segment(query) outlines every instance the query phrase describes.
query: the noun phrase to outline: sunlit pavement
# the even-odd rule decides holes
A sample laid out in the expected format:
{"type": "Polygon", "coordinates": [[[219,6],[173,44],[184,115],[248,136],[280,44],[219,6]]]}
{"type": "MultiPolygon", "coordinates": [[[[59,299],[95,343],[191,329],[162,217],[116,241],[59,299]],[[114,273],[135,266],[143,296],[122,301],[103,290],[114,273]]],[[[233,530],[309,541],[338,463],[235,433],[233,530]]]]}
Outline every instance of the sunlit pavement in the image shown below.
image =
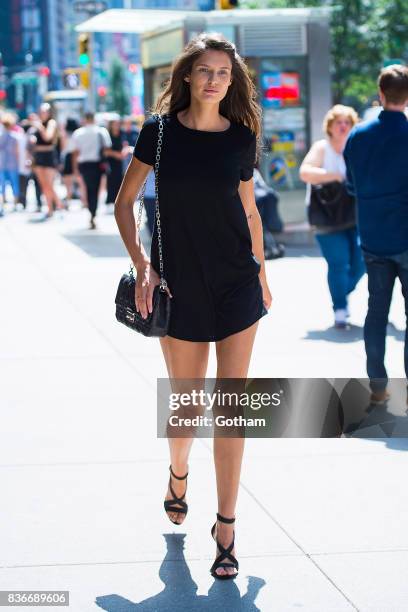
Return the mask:
{"type": "MultiPolygon", "coordinates": [[[[297,609],[316,612],[359,610],[386,612],[407,609],[408,522],[406,477],[408,440],[400,438],[306,439],[247,439],[236,525],[237,553],[241,568],[236,582],[216,583],[208,573],[215,550],[209,531],[217,512],[211,440],[198,438],[192,449],[187,497],[190,512],[181,528],[169,522],[162,507],[168,479],[167,441],[156,438],[156,378],[167,375],[157,339],[146,339],[115,322],[114,299],[119,278],[128,268],[129,260],[120,240],[113,215],[100,205],[96,231],[88,230],[88,212],[77,203],[46,222],[35,212],[7,212],[0,220],[1,317],[1,419],[0,462],[1,468],[0,589],[70,590],[70,610],[146,611],[241,610],[283,611],[297,609]]],[[[274,303],[259,325],[249,376],[256,377],[365,377],[362,331],[367,299],[365,278],[351,299],[351,330],[333,331],[324,263],[316,249],[290,249],[286,258],[266,263],[274,303]]],[[[387,365],[390,376],[403,377],[404,312],[399,286],[394,296],[387,350],[387,365]]],[[[215,375],[215,354],[212,346],[208,377],[215,375]]]]}

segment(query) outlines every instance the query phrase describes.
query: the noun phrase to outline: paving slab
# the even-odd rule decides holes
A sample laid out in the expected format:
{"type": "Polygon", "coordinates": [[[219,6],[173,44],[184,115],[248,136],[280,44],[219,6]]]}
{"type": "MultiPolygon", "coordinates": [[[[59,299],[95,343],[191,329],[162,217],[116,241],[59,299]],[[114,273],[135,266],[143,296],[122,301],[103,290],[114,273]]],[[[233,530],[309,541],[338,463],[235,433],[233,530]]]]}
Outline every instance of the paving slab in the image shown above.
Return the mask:
{"type": "MultiPolygon", "coordinates": [[[[368,419],[365,433],[353,439],[247,439],[237,511],[237,554],[242,569],[235,583],[214,583],[208,571],[214,556],[214,544],[209,533],[216,509],[212,440],[196,440],[192,449],[188,487],[189,515],[181,528],[170,524],[162,506],[168,480],[168,441],[156,438],[156,379],[167,375],[158,340],[146,339],[118,324],[114,317],[114,297],[118,280],[129,264],[112,217],[100,208],[97,232],[87,231],[88,213],[74,204],[70,212],[43,224],[32,214],[7,214],[0,221],[0,279],[13,299],[0,301],[0,385],[0,484],[2,495],[0,530],[0,583],[2,589],[70,589],[72,612],[153,610],[174,611],[209,610],[282,611],[300,609],[310,612],[348,611],[403,612],[408,608],[405,569],[407,562],[407,438],[371,438],[380,432],[368,419]]],[[[346,335],[333,330],[325,264],[316,248],[288,249],[288,257],[265,264],[275,302],[269,314],[260,321],[249,377],[365,377],[365,358],[362,334],[367,298],[365,278],[351,297],[352,327],[346,335]]],[[[404,308],[398,285],[392,302],[386,363],[391,376],[403,377],[404,308]]],[[[215,350],[211,346],[208,376],[215,376],[215,350]]],[[[406,420],[399,419],[396,430],[406,436],[406,420]]]]}

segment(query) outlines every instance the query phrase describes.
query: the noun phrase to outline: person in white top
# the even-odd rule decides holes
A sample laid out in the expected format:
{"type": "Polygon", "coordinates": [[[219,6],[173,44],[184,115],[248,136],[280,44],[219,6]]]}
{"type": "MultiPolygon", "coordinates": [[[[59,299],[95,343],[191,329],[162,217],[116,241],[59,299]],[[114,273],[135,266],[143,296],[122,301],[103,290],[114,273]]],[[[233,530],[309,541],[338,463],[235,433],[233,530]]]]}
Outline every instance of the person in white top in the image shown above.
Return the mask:
{"type": "Polygon", "coordinates": [[[72,136],[72,144],[73,154],[72,158],[74,174],[79,171],[84,181],[87,194],[88,206],[91,216],[90,225],[90,229],[96,229],[95,218],[97,209],[99,188],[103,171],[103,166],[102,161],[107,149],[110,149],[112,145],[110,136],[106,128],[96,125],[94,121],[94,114],[88,111],[85,115],[85,125],[74,132],[72,136]]]}
{"type": "MultiPolygon", "coordinates": [[[[349,316],[348,303],[348,296],[355,288],[358,282],[365,272],[365,266],[361,251],[359,238],[355,220],[330,226],[314,227],[315,235],[323,256],[326,260],[328,267],[328,285],[332,300],[336,327],[344,329],[348,327],[347,320],[349,316]]],[[[326,113],[323,123],[323,128],[327,138],[315,142],[307,154],[300,168],[300,177],[307,185],[306,203],[310,205],[311,185],[322,185],[335,182],[344,183],[346,178],[346,169],[343,152],[348,136],[352,128],[358,121],[358,115],[353,108],[342,105],[336,105],[326,113]]]]}
{"type": "Polygon", "coordinates": [[[28,149],[29,146],[28,126],[27,124],[21,124],[22,130],[16,131],[14,134],[18,142],[18,163],[19,185],[19,201],[25,210],[26,207],[26,198],[28,182],[32,171],[32,164],[28,149]]]}
{"type": "Polygon", "coordinates": [[[61,174],[62,180],[66,188],[66,200],[67,202],[73,199],[75,191],[74,186],[74,181],[77,183],[80,191],[80,198],[82,201],[83,205],[87,207],[85,188],[81,175],[78,173],[75,177],[72,160],[74,147],[72,137],[73,133],[80,127],[78,122],[74,117],[69,117],[66,121],[62,134],[62,160],[63,164],[61,174]]]}

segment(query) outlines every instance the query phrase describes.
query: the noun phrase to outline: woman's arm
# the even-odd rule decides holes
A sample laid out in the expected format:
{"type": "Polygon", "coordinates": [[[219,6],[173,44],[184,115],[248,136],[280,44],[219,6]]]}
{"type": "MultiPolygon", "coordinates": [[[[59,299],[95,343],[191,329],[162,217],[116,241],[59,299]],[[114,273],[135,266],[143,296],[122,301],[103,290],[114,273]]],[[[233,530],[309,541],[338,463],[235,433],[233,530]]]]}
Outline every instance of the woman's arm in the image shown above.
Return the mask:
{"type": "MultiPolygon", "coordinates": [[[[153,311],[153,288],[160,283],[160,278],[157,272],[152,267],[141,241],[140,234],[137,230],[133,209],[135,199],[152,166],[133,157],[127,169],[116,199],[114,213],[120,234],[137,272],[135,292],[135,298],[136,310],[145,318],[153,311]]],[[[167,286],[168,295],[172,297],[170,290],[167,286]]]]}
{"type": "Polygon", "coordinates": [[[338,173],[329,172],[323,168],[324,148],[324,141],[321,140],[314,143],[301,164],[299,172],[300,177],[303,182],[312,184],[318,184],[335,181],[343,182],[343,177],[338,173]]]}
{"type": "Polygon", "coordinates": [[[55,137],[56,132],[57,128],[57,124],[55,120],[51,118],[48,122],[46,129],[42,124],[38,124],[38,129],[44,141],[46,141],[50,143],[52,143],[55,137]]]}
{"type": "Polygon", "coordinates": [[[238,191],[246,214],[252,242],[252,249],[254,254],[261,264],[261,268],[259,276],[263,291],[263,297],[264,305],[268,310],[271,305],[272,297],[267,284],[263,243],[263,230],[261,217],[257,208],[255,199],[253,177],[249,180],[245,181],[241,180],[238,191]]]}

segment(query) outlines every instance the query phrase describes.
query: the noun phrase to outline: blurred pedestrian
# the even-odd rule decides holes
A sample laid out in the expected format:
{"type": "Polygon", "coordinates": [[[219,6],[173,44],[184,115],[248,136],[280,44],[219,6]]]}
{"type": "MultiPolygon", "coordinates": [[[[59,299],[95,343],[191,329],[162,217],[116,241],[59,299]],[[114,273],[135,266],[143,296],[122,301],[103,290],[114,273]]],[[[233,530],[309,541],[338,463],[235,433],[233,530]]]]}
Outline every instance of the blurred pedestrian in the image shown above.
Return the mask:
{"type": "Polygon", "coordinates": [[[124,144],[119,120],[111,120],[108,125],[108,129],[111,141],[111,147],[106,150],[105,154],[108,162],[107,181],[107,191],[106,204],[110,204],[113,205],[117,196],[124,175],[123,162],[124,158],[127,154],[128,150],[127,145],[124,144]]]}
{"type": "Polygon", "coordinates": [[[122,121],[121,128],[122,140],[127,146],[134,147],[139,133],[139,131],[131,117],[124,117],[122,121]]]}
{"type": "Polygon", "coordinates": [[[351,129],[358,121],[357,113],[353,108],[342,105],[335,105],[325,116],[323,126],[326,138],[315,141],[300,167],[300,178],[308,184],[306,198],[309,220],[314,230],[316,238],[328,267],[327,279],[334,312],[334,323],[337,328],[343,329],[348,327],[347,320],[349,316],[348,297],[364,274],[365,270],[356,223],[354,199],[347,192],[345,183],[346,169],[343,152],[346,141],[351,129]]]}
{"type": "Polygon", "coordinates": [[[67,118],[62,136],[62,149],[61,153],[62,165],[62,180],[66,189],[66,197],[67,201],[74,199],[77,195],[76,189],[79,189],[79,193],[80,199],[85,199],[85,188],[80,174],[75,175],[72,158],[73,154],[74,146],[72,135],[80,126],[78,122],[75,118],[67,118]]]}
{"type": "Polygon", "coordinates": [[[57,174],[58,158],[57,146],[59,137],[57,121],[52,117],[52,112],[51,107],[47,102],[40,106],[39,119],[32,120],[33,134],[36,140],[34,147],[34,171],[38,179],[43,194],[46,200],[48,211],[45,218],[52,217],[54,210],[54,202],[57,209],[63,210],[65,207],[58,195],[54,187],[54,182],[57,174]]]}
{"type": "Polygon", "coordinates": [[[147,222],[148,228],[151,236],[153,236],[154,229],[156,220],[155,199],[155,175],[153,169],[147,174],[146,185],[144,195],[144,204],[146,212],[147,222]]]}
{"type": "Polygon", "coordinates": [[[19,201],[22,205],[25,210],[27,205],[26,197],[28,184],[32,171],[32,159],[30,153],[30,145],[28,132],[30,127],[28,121],[21,122],[22,132],[15,133],[18,141],[19,165],[18,171],[19,171],[19,201]]]}
{"type": "Polygon", "coordinates": [[[124,147],[127,147],[127,152],[123,160],[123,167],[124,173],[132,158],[133,150],[140,130],[138,128],[135,121],[130,117],[126,117],[122,120],[121,129],[122,139],[124,147]]]}
{"type": "Polygon", "coordinates": [[[381,105],[377,99],[376,99],[372,101],[371,106],[364,110],[363,119],[364,121],[368,121],[374,119],[376,119],[380,113],[382,109],[381,105]]]}
{"type": "Polygon", "coordinates": [[[112,146],[111,139],[106,128],[96,125],[94,118],[94,113],[88,111],[85,115],[85,124],[74,132],[72,136],[73,148],[73,156],[72,158],[74,173],[79,171],[84,181],[87,196],[88,208],[91,216],[90,221],[90,229],[96,229],[95,218],[97,210],[98,200],[98,195],[103,169],[103,160],[107,150],[112,146]]]}
{"type": "MultiPolygon", "coordinates": [[[[373,403],[383,403],[390,397],[387,389],[388,377],[384,364],[386,332],[390,306],[396,277],[400,280],[405,303],[405,310],[408,317],[408,165],[407,161],[408,143],[408,121],[404,111],[408,101],[408,67],[401,65],[391,65],[382,70],[378,79],[379,95],[383,109],[377,118],[355,127],[349,138],[344,152],[347,168],[348,188],[356,197],[358,205],[358,220],[363,252],[367,268],[369,297],[367,314],[364,327],[364,337],[367,360],[367,371],[370,381],[373,403]]],[[[404,356],[405,373],[408,379],[408,339],[406,330],[404,356]]]]}
{"type": "Polygon", "coordinates": [[[6,200],[6,190],[7,184],[12,189],[14,206],[16,206],[19,193],[19,155],[17,135],[13,130],[15,123],[15,117],[10,113],[4,113],[1,118],[0,147],[0,216],[3,216],[3,206],[6,200]]]}
{"type": "Polygon", "coordinates": [[[283,244],[277,243],[273,234],[275,232],[280,233],[283,229],[283,224],[278,212],[278,207],[279,197],[273,188],[266,183],[258,167],[255,167],[253,177],[255,198],[257,207],[262,221],[264,245],[264,253],[265,259],[276,259],[284,255],[285,249],[283,244]]]}

